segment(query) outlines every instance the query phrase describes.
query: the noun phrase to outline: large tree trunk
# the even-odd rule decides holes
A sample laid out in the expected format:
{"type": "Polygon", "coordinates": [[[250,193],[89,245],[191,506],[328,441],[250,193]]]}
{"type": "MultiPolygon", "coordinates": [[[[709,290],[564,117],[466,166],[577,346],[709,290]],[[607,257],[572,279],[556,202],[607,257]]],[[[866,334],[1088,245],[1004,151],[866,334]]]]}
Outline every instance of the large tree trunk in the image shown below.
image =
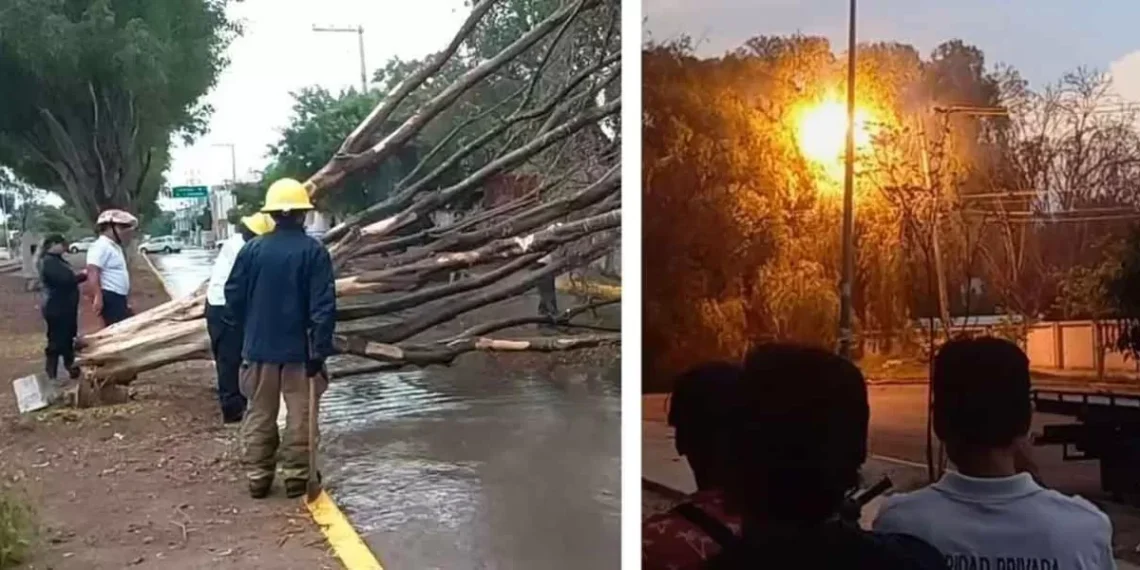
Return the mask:
{"type": "MultiPolygon", "coordinates": [[[[504,329],[501,323],[472,328],[442,344],[415,341],[420,334],[464,314],[524,294],[543,276],[561,273],[603,257],[617,245],[620,228],[620,155],[614,143],[601,152],[586,153],[590,162],[565,161],[566,151],[586,136],[596,136],[598,122],[618,116],[622,104],[619,96],[598,105],[596,95],[620,74],[618,43],[607,40],[592,64],[557,75],[546,62],[557,46],[569,45],[562,36],[566,28],[588,14],[598,12],[616,22],[620,15],[615,0],[580,0],[565,4],[501,51],[464,74],[425,103],[403,123],[374,143],[382,126],[410,93],[430,82],[498,0],[479,2],[450,45],[426,66],[392,91],[346,139],[338,152],[305,183],[314,199],[334,191],[348,175],[371,169],[400,150],[475,85],[496,76],[521,54],[534,50],[543,54],[539,70],[509,118],[441,161],[441,165],[415,179],[419,168],[400,183],[391,197],[350,217],[323,236],[338,270],[338,349],[378,361],[378,367],[447,363],[466,351],[564,350],[619,342],[617,332],[540,339],[496,340],[483,335],[504,329]],[[397,233],[479,192],[491,179],[522,169],[537,181],[519,200],[471,215],[455,225],[403,235],[397,233]],[[497,155],[455,184],[438,189],[435,182],[444,170],[469,159],[475,149],[497,144],[497,155]],[[563,252],[548,266],[535,267],[536,260],[557,250],[563,252]],[[468,275],[452,282],[440,283],[440,278],[461,270],[468,275]],[[541,83],[548,86],[543,96],[534,88],[541,83]],[[381,316],[383,324],[368,324],[381,316]]],[[[79,340],[79,361],[88,377],[99,383],[128,383],[140,373],[180,361],[210,357],[204,321],[204,296],[200,294],[172,301],[79,340]]],[[[558,320],[564,325],[579,312],[558,320]]]]}

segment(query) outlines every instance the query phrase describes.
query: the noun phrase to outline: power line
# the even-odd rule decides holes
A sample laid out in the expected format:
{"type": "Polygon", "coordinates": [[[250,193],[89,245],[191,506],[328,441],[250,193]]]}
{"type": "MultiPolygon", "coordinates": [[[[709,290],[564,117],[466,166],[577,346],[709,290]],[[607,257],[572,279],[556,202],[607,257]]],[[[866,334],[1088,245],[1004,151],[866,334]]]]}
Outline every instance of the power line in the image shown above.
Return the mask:
{"type": "MultiPolygon", "coordinates": [[[[1135,221],[1140,220],[1140,212],[1127,213],[1093,216],[1071,217],[1058,217],[1040,214],[1025,216],[1006,217],[1002,222],[1016,224],[1052,224],[1121,221],[1135,221]]],[[[961,214],[969,216],[980,216],[998,219],[1003,217],[1001,213],[989,211],[960,211],[961,214]]]]}
{"type": "Polygon", "coordinates": [[[1052,212],[1017,210],[1012,211],[1002,210],[962,210],[963,212],[980,213],[990,213],[1007,216],[1056,216],[1061,217],[1074,215],[1097,214],[1140,214],[1140,210],[1128,207],[1089,207],[1085,208],[1077,208],[1052,212]]]}

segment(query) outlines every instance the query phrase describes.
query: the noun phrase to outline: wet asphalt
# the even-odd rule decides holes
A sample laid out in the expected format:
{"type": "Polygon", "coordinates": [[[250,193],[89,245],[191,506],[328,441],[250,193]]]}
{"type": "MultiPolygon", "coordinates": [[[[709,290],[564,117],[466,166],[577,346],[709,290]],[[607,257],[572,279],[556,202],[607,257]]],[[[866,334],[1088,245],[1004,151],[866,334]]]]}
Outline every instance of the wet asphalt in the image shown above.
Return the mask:
{"type": "MultiPolygon", "coordinates": [[[[620,559],[620,362],[582,364],[557,358],[520,370],[483,354],[470,354],[449,367],[357,376],[334,381],[321,402],[321,469],[330,493],[386,568],[473,570],[619,568],[620,559]]],[[[187,295],[208,277],[214,252],[187,250],[182,253],[152,257],[176,295],[187,295]]]]}

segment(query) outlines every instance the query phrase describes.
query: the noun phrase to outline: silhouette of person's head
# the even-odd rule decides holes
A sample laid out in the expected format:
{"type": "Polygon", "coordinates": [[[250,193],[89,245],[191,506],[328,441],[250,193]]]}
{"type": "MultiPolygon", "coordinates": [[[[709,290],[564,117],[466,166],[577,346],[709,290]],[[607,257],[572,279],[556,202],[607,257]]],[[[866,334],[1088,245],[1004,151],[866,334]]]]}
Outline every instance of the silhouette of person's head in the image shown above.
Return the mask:
{"type": "Polygon", "coordinates": [[[1029,432],[1032,415],[1030,396],[1031,382],[1028,358],[1018,346],[1008,341],[993,337],[970,338],[947,341],[936,355],[931,383],[933,394],[933,425],[936,435],[945,443],[948,457],[965,474],[1011,474],[1015,450],[1029,432]]]}
{"type": "Polygon", "coordinates": [[[732,414],[731,441],[734,463],[730,478],[729,491],[731,499],[748,519],[778,522],[785,524],[813,524],[822,522],[838,512],[847,493],[858,486],[860,468],[865,460],[869,412],[865,382],[860,370],[850,362],[824,349],[788,344],[765,344],[755,348],[746,357],[732,414]]]}
{"type": "Polygon", "coordinates": [[[675,380],[669,403],[668,424],[675,428],[675,445],[677,453],[688,461],[699,489],[723,487],[723,467],[725,460],[725,432],[727,413],[734,400],[740,373],[739,366],[723,362],[713,362],[699,365],[688,370],[675,380]]]}

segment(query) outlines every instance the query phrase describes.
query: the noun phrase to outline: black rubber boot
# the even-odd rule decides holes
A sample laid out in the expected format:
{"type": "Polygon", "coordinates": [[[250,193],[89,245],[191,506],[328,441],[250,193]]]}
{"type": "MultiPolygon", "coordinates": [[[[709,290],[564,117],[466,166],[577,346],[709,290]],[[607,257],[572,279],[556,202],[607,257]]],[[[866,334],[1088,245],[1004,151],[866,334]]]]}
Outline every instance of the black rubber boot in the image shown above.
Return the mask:
{"type": "Polygon", "coordinates": [[[265,479],[249,480],[249,492],[251,497],[255,499],[262,499],[267,497],[270,493],[272,487],[273,479],[271,478],[265,479]]]}
{"type": "MultiPolygon", "coordinates": [[[[300,497],[305,495],[307,491],[307,480],[299,480],[293,479],[285,481],[285,492],[287,497],[291,499],[300,497]]],[[[317,482],[320,483],[322,479],[321,475],[318,471],[317,476],[317,482]]]]}
{"type": "Polygon", "coordinates": [[[54,383],[57,379],[59,358],[58,355],[50,354],[45,356],[45,372],[48,379],[54,383]]]}

